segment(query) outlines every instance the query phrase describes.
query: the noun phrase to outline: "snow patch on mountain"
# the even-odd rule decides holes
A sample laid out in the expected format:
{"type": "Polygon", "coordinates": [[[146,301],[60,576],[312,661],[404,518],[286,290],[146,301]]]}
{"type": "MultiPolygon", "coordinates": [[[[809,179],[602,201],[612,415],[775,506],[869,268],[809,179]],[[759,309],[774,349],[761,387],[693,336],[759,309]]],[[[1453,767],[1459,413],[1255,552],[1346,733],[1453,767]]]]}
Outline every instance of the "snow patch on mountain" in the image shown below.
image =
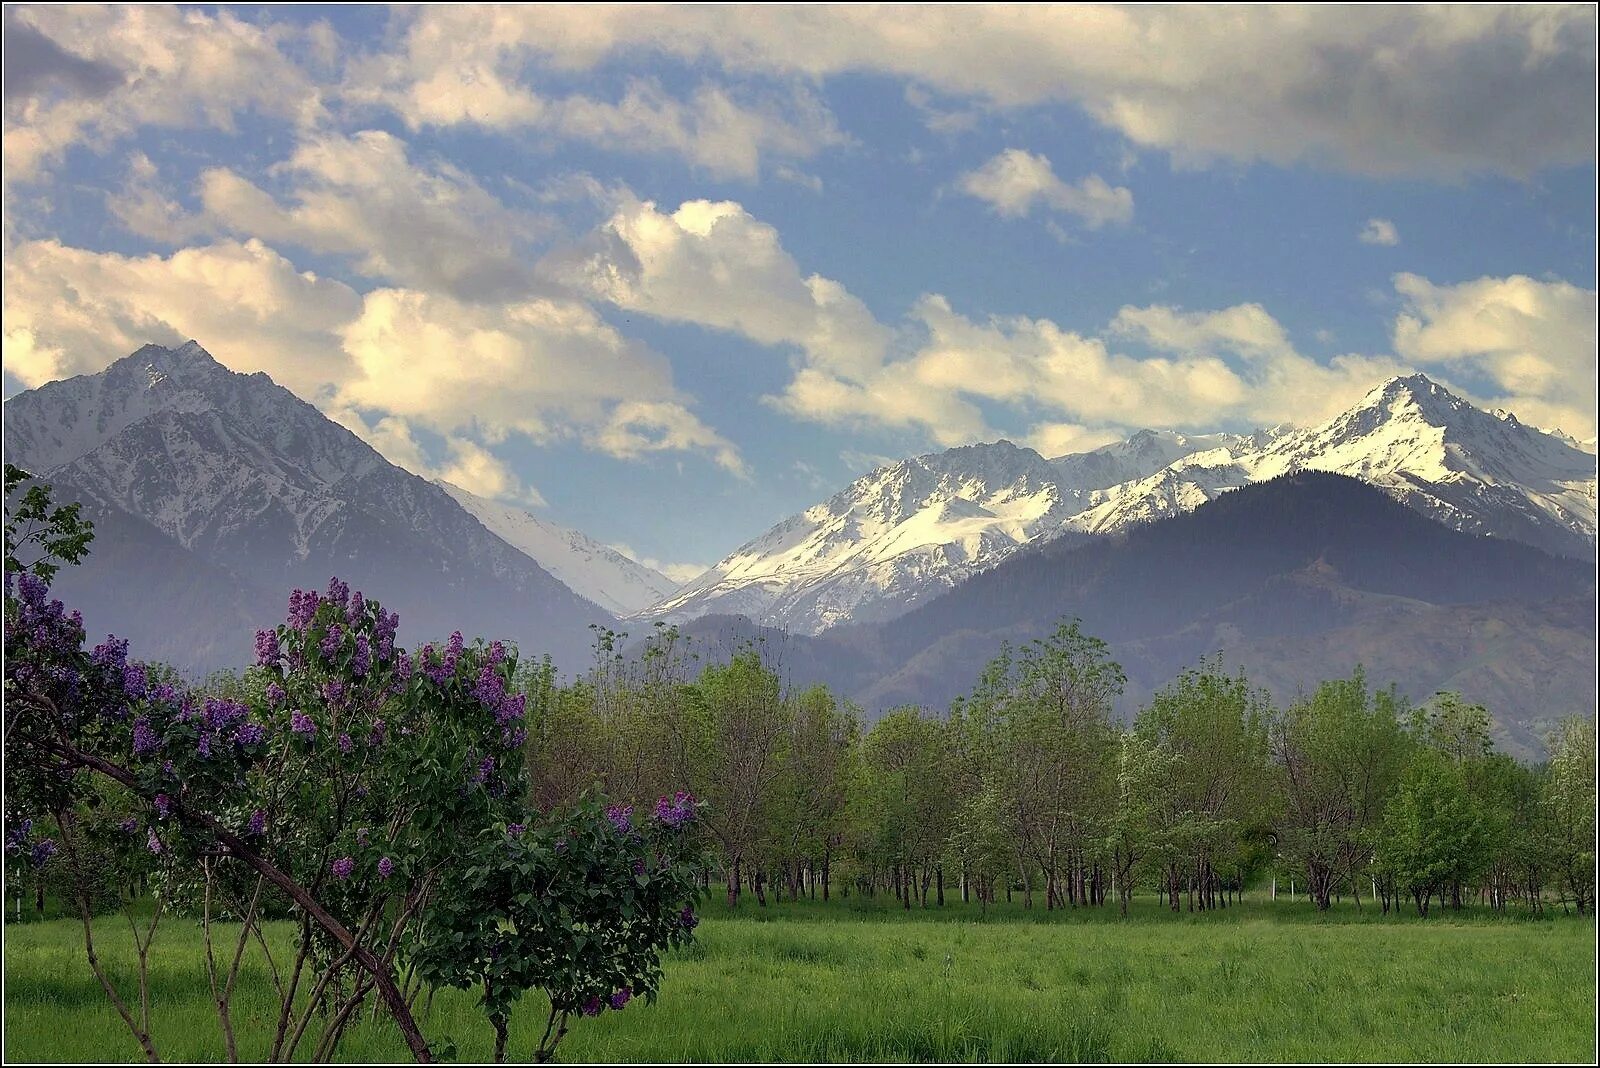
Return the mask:
{"type": "Polygon", "coordinates": [[[596,541],[581,532],[541,518],[522,509],[478,496],[442,479],[436,483],[492,533],[525,554],[575,592],[617,615],[625,615],[665,599],[679,586],[665,576],[596,541]]]}

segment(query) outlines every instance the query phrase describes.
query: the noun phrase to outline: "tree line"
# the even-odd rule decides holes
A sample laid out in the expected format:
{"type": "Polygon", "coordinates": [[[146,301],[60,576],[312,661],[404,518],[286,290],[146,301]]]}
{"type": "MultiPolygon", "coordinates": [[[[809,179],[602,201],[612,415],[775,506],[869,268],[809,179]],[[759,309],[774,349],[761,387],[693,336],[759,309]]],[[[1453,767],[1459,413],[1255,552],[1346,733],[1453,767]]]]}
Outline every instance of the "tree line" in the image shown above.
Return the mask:
{"type": "Polygon", "coordinates": [[[1359,669],[1281,707],[1241,673],[1206,660],[1160,689],[1126,726],[1112,715],[1126,678],[1105,644],[1072,621],[1049,636],[1000,653],[946,713],[902,706],[867,724],[861,711],[822,686],[786,686],[771,651],[752,641],[723,663],[699,663],[689,641],[662,625],[641,645],[624,648],[626,635],[598,630],[593,667],[564,685],[548,660],[528,666],[519,681],[529,698],[528,776],[537,806],[557,809],[592,791],[637,804],[680,785],[706,800],[711,864],[701,879],[722,884],[728,902],[886,894],[908,908],[941,906],[950,894],[986,907],[1000,896],[1039,908],[1114,907],[1126,915],[1138,893],[1153,894],[1172,911],[1227,908],[1250,886],[1275,879],[1295,886],[1320,910],[1346,897],[1382,910],[1487,907],[1594,911],[1595,727],[1589,718],[1566,719],[1551,736],[1549,761],[1529,766],[1493,749],[1489,711],[1448,692],[1412,705],[1393,688],[1374,687],[1359,669]]]}

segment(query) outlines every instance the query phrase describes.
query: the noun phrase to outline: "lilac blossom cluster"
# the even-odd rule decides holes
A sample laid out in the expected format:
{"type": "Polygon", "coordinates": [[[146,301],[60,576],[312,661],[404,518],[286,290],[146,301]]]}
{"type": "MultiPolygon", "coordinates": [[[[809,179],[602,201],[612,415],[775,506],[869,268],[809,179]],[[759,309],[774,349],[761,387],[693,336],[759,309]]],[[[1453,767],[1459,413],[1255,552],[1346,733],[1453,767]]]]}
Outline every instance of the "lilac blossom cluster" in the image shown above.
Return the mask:
{"type": "Polygon", "coordinates": [[[628,833],[632,831],[632,817],[633,809],[631,805],[627,806],[613,805],[606,809],[605,816],[619,833],[628,833]]]}
{"type": "Polygon", "coordinates": [[[695,814],[696,801],[692,794],[686,791],[678,791],[671,797],[662,796],[658,801],[655,808],[655,816],[663,824],[672,829],[678,829],[692,820],[695,814]]]}

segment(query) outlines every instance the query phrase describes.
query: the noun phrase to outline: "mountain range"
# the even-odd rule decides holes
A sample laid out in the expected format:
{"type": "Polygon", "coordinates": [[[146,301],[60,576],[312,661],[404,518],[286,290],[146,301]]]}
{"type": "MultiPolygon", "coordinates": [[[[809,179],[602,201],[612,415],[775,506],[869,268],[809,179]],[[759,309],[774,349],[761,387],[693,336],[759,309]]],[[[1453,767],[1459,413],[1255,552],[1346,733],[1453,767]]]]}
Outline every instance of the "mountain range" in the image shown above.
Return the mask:
{"type": "Polygon", "coordinates": [[[754,636],[765,639],[795,682],[828,681],[872,712],[906,701],[941,707],[964,690],[1003,641],[1029,641],[1071,616],[1109,642],[1129,673],[1128,709],[1199,657],[1220,652],[1282,698],[1360,663],[1416,698],[1450,687],[1493,707],[1503,744],[1536,753],[1544,723],[1574,711],[1593,711],[1596,462],[1593,447],[1475,407],[1419,374],[1385,381],[1349,410],[1319,426],[1197,435],[1151,430],[1088,452],[1050,458],[1007,441],[961,447],[887,464],[749,542],[684,587],[597,541],[537,514],[405,471],[265,375],[230,372],[194,341],[174,349],[148,345],[99,373],[51,383],[5,401],[5,456],[82,503],[97,532],[87,563],[59,573],[57,592],[84,612],[89,631],[130,637],[141,655],[196,673],[248,663],[253,630],[279,619],[290,587],[319,587],[334,573],[400,611],[405,641],[435,640],[453,631],[512,640],[569,668],[588,660],[592,625],[663,619],[680,623],[715,656],[754,636]]]}
{"type": "Polygon", "coordinates": [[[1350,409],[1321,425],[1300,429],[1278,427],[1247,434],[1186,435],[1149,429],[1094,451],[1050,459],[1005,440],[911,458],[871,471],[831,498],[777,524],[638,617],[680,622],[705,614],[742,614],[762,624],[814,635],[841,623],[887,620],[915,608],[1029,545],[1064,539],[1067,545],[1189,511],[1229,490],[1296,471],[1326,471],[1358,477],[1415,510],[1454,529],[1531,544],[1560,555],[1594,559],[1596,523],[1596,459],[1592,449],[1518,422],[1513,414],[1484,412],[1420,374],[1387,380],[1350,409]]]}

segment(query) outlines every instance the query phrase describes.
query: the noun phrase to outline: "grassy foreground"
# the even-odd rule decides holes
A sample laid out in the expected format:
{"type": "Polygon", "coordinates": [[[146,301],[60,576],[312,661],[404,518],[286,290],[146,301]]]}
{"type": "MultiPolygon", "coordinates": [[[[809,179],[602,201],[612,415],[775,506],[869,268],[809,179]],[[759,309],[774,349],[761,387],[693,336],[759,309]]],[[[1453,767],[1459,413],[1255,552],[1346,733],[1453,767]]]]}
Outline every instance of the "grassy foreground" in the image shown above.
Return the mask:
{"type": "MultiPolygon", "coordinates": [[[[925,913],[854,899],[825,906],[801,901],[758,909],[752,900],[730,915],[720,903],[708,903],[698,946],[668,959],[661,1001],[579,1023],[559,1050],[564,1061],[1347,1061],[1593,1061],[1595,1054],[1595,925],[1560,915],[1541,920],[1481,913],[1381,920],[1348,904],[1320,917],[1302,903],[1250,903],[1209,916],[1172,915],[1145,901],[1126,922],[1107,909],[1049,914],[1001,905],[986,919],[958,904],[925,913]]],[[[8,1060],[93,1061],[142,1059],[84,962],[80,928],[66,919],[6,926],[4,1051],[8,1060]]],[[[198,925],[173,919],[157,942],[152,1001],[157,1047],[166,1060],[216,1060],[223,1049],[208,998],[198,925]]],[[[461,1059],[485,1059],[493,1045],[470,994],[449,992],[438,997],[423,1027],[433,1040],[449,1039],[461,1059]]],[[[234,1008],[241,1058],[263,1057],[272,1025],[264,964],[250,961],[234,1008]]],[[[399,1036],[383,1023],[364,1023],[340,1049],[345,1061],[405,1059],[399,1036]]],[[[96,945],[119,983],[135,981],[125,920],[115,916],[97,926],[96,945]]],[[[513,1060],[523,1059],[543,1021],[539,1005],[526,1004],[513,1031],[513,1060]]],[[[272,934],[287,950],[290,930],[279,924],[272,934]]]]}

